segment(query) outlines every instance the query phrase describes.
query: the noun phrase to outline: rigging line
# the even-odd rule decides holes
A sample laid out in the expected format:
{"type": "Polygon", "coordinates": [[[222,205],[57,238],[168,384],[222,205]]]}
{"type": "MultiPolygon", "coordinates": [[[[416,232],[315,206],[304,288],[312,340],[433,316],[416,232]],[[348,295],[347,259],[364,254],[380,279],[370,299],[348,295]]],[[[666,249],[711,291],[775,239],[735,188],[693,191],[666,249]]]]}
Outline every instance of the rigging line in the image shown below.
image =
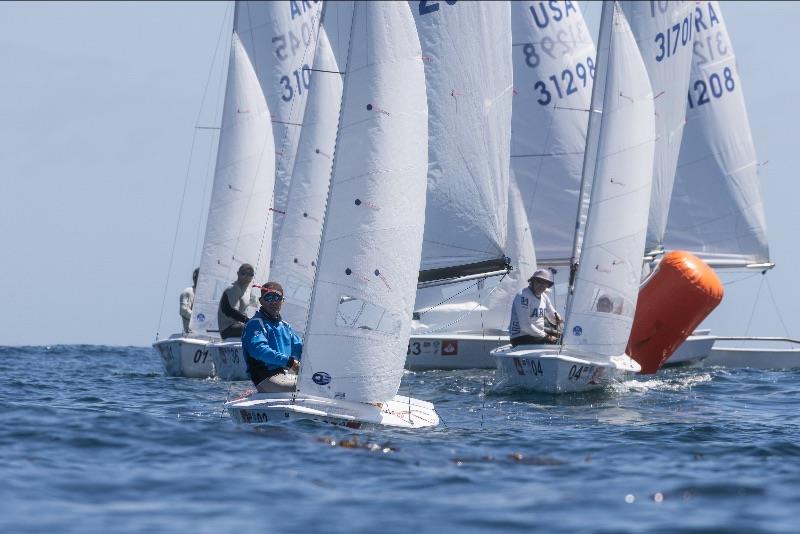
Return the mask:
{"type": "MultiPolygon", "coordinates": [[[[201,210],[208,205],[210,210],[209,187],[209,182],[214,180],[214,176],[208,177],[211,175],[212,167],[216,170],[216,162],[213,157],[215,146],[218,150],[222,127],[222,120],[220,108],[220,99],[217,99],[214,114],[214,119],[221,126],[217,129],[221,132],[217,138],[217,143],[213,142],[209,143],[209,148],[201,202],[201,210]]],[[[193,259],[195,264],[200,264],[202,258],[200,256],[202,251],[201,230],[205,228],[208,219],[209,209],[204,212],[201,211],[200,222],[197,226],[194,245],[193,259]]],[[[218,86],[218,94],[225,95],[226,91],[224,85],[227,80],[230,64],[227,67],[222,69],[222,76],[219,77],[218,86]]],[[[222,47],[218,42],[217,51],[222,47]]],[[[221,31],[219,41],[221,44],[222,38],[221,31]]],[[[226,10],[225,20],[228,16],[228,11],[226,10]]],[[[214,59],[216,62],[216,50],[214,59]]],[[[231,46],[233,43],[233,39],[231,39],[231,46]]],[[[227,24],[223,24],[223,29],[226,25],[227,24]]],[[[223,96],[222,101],[226,98],[223,96]]]]}
{"type": "Polygon", "coordinates": [[[346,71],[335,71],[331,70],[319,69],[312,68],[307,70],[314,72],[332,73],[337,74],[344,75],[346,71]]]}
{"type": "Polygon", "coordinates": [[[723,285],[727,287],[740,282],[752,279],[753,278],[760,275],[762,273],[751,273],[738,279],[726,282],[723,282],[723,285]]]}
{"type": "Polygon", "coordinates": [[[765,279],[769,295],[784,331],[785,337],[789,338],[793,337],[789,333],[789,331],[784,320],[773,293],[769,280],[764,273],[764,281],[765,279]]]}
{"type": "Polygon", "coordinates": [[[277,124],[281,124],[294,126],[298,126],[302,127],[303,123],[292,122],[288,121],[283,121],[271,119],[271,123],[277,124]]]}
{"type": "MultiPolygon", "coordinates": [[[[459,317],[449,323],[440,326],[436,328],[429,329],[424,332],[426,334],[438,332],[448,328],[458,323],[471,314],[481,305],[479,301],[474,307],[463,314],[459,317]]],[[[491,290],[487,296],[487,300],[500,286],[500,284],[506,275],[503,276],[496,286],[491,290]]],[[[442,304],[437,304],[437,305],[425,311],[425,313],[433,309],[442,304]]],[[[466,289],[451,297],[449,300],[466,290],[466,289]]],[[[478,282],[485,280],[485,277],[478,282]]],[[[421,319],[422,314],[418,315],[421,319]]]]}
{"type": "Polygon", "coordinates": [[[764,282],[764,277],[762,277],[760,281],[754,305],[752,307],[750,315],[745,331],[745,335],[748,336],[750,331],[750,328],[757,306],[764,282]]]}
{"type": "Polygon", "coordinates": [[[486,378],[484,375],[483,380],[482,405],[481,410],[481,429],[485,428],[484,427],[484,414],[485,410],[486,388],[486,378]]]}
{"type": "Polygon", "coordinates": [[[215,63],[227,17],[227,13],[230,8],[226,7],[226,14],[223,18],[218,35],[217,43],[201,98],[201,102],[195,122],[190,150],[189,159],[186,170],[182,194],[173,239],[165,282],[162,297],[162,301],[156,335],[156,340],[158,340],[163,318],[164,308],[166,304],[166,294],[168,289],[170,274],[173,266],[179,228],[183,213],[191,166],[197,135],[196,129],[199,122],[205,100],[210,82],[213,69],[215,63]]]}
{"type": "Polygon", "coordinates": [[[542,153],[523,154],[515,155],[511,155],[510,158],[517,158],[540,157],[553,157],[569,155],[583,155],[585,151],[576,151],[574,152],[564,152],[542,153]]]}
{"type": "Polygon", "coordinates": [[[430,311],[444,304],[463,293],[477,286],[477,285],[482,279],[478,279],[476,282],[470,285],[453,295],[421,312],[418,313],[419,317],[421,317],[430,311]]]}

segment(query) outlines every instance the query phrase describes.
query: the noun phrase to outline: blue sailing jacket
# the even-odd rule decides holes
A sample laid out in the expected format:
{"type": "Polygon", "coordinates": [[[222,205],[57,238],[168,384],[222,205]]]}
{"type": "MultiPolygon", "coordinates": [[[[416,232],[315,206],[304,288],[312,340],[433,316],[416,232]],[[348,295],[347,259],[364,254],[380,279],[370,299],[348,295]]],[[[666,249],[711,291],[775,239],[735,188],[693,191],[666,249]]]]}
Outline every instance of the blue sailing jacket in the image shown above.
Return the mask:
{"type": "Polygon", "coordinates": [[[247,323],[241,339],[244,353],[246,358],[252,358],[266,365],[268,369],[287,367],[289,357],[293,357],[297,360],[301,360],[303,342],[288,323],[280,320],[273,320],[259,310],[247,323]]]}

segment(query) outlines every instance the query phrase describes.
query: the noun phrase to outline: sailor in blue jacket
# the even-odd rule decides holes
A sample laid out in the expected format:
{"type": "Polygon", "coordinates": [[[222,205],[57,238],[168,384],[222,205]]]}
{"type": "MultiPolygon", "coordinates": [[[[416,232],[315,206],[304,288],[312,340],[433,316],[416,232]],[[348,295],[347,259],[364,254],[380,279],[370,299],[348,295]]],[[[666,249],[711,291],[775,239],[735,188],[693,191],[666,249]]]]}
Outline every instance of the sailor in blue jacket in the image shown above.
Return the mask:
{"type": "Polygon", "coordinates": [[[258,391],[268,393],[294,391],[296,387],[297,374],[303,346],[302,341],[289,324],[281,320],[280,311],[283,300],[283,288],[278,282],[269,282],[261,286],[260,308],[247,323],[241,338],[248,372],[258,391]]]}

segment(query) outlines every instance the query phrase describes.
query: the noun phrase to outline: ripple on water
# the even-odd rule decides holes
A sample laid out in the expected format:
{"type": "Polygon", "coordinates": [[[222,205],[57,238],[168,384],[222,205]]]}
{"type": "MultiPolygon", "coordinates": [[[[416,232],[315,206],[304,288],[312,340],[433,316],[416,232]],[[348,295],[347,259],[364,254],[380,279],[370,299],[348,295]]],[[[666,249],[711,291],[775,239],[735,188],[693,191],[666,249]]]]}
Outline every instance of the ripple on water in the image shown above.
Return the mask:
{"type": "Polygon", "coordinates": [[[0,530],[116,531],[265,530],[347,532],[465,531],[562,532],[719,531],[732,530],[794,532],[800,478],[797,400],[800,374],[724,369],[682,369],[631,380],[597,392],[559,396],[493,391],[494,371],[405,373],[400,393],[435,402],[444,424],[428,431],[374,430],[358,432],[306,422],[254,430],[235,426],[222,406],[250,384],[164,377],[159,358],[150,347],[79,346],[1,347],[0,416],[0,474],[7,488],[0,503],[0,530]]]}

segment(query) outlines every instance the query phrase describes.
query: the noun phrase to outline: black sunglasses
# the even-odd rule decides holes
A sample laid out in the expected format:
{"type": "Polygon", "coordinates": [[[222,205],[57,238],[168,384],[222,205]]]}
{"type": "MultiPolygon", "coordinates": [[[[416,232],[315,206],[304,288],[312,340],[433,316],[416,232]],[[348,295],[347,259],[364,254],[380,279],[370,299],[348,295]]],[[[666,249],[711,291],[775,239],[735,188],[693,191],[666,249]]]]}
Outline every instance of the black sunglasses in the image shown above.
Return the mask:
{"type": "Polygon", "coordinates": [[[268,293],[270,294],[262,295],[261,297],[264,301],[269,302],[278,302],[283,300],[283,296],[273,293],[268,293]]]}
{"type": "Polygon", "coordinates": [[[238,273],[239,275],[250,276],[254,276],[254,271],[239,271],[238,273]]]}

